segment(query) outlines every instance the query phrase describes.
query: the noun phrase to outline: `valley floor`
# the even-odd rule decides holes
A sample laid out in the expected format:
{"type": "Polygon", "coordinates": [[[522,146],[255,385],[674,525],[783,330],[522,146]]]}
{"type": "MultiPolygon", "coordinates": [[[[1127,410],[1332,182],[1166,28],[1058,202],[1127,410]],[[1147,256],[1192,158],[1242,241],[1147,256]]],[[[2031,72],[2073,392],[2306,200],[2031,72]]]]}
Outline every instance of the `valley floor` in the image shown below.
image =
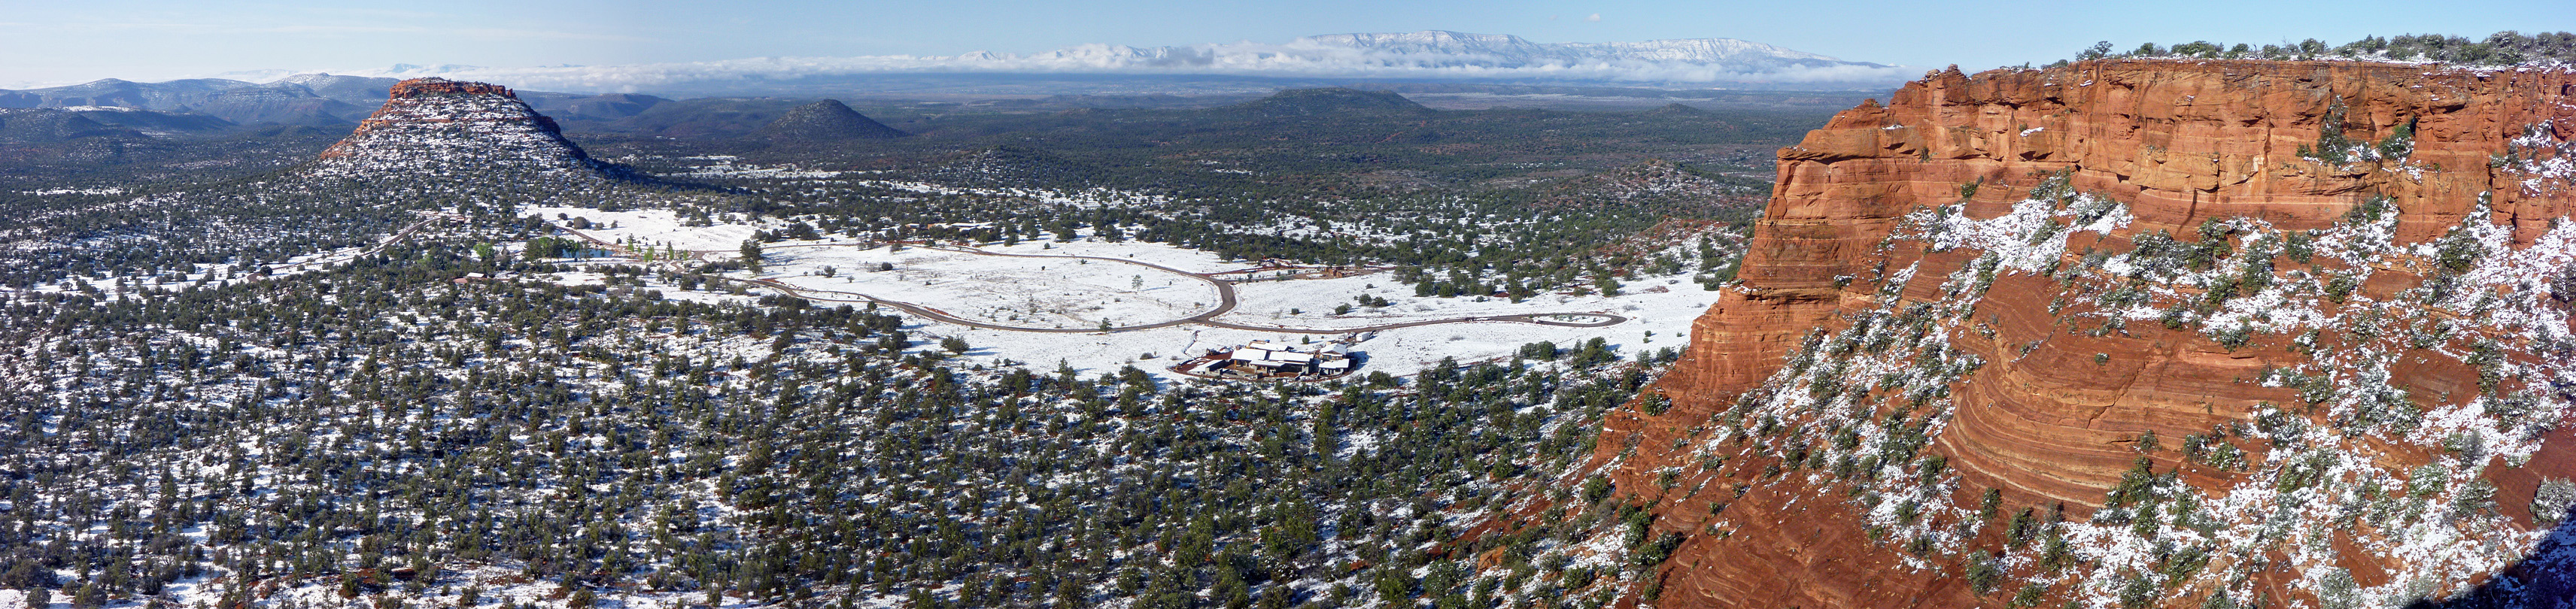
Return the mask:
{"type": "MultiPolygon", "coordinates": [[[[1132,365],[1169,380],[1181,377],[1168,367],[1205,350],[1262,340],[1295,345],[1349,340],[1371,369],[1404,375],[1447,359],[1463,362],[1508,359],[1522,345],[1542,341],[1571,346],[1597,337],[1623,350],[1684,345],[1689,323],[1715,299],[1686,273],[1633,277],[1618,295],[1552,293],[1517,302],[1501,297],[1420,298],[1383,273],[1363,270],[1337,278],[1312,269],[1262,268],[1257,261],[1229,260],[1210,252],[1150,242],[1107,242],[1087,235],[1078,240],[956,246],[884,245],[840,238],[766,244],[760,272],[734,271],[726,277],[761,282],[760,291],[789,292],[822,303],[903,303],[923,323],[914,330],[929,339],[958,338],[972,346],[961,358],[980,365],[1059,364],[1090,375],[1132,365]],[[1357,306],[1362,296],[1385,299],[1386,306],[1357,306]]],[[[632,250],[626,255],[587,259],[589,264],[648,264],[676,253],[690,261],[735,259],[739,240],[766,227],[729,224],[681,227],[669,211],[612,212],[578,208],[541,208],[538,215],[586,218],[593,227],[576,234],[632,250]]],[[[673,297],[678,285],[648,278],[648,286],[673,297]]]]}

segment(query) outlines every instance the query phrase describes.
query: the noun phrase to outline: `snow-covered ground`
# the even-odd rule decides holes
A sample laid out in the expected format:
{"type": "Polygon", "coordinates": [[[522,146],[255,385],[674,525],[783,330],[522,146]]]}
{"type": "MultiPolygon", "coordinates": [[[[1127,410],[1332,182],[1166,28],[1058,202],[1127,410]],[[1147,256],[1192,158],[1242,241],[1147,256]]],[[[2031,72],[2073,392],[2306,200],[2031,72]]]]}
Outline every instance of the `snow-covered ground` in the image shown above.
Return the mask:
{"type": "MultiPolygon", "coordinates": [[[[1716,293],[1703,290],[1685,274],[1639,278],[1628,282],[1621,296],[1547,295],[1516,303],[1500,298],[1422,298],[1384,273],[1333,279],[1258,280],[1236,284],[1239,307],[1218,320],[1244,325],[1327,330],[1480,316],[1600,312],[1630,317],[1628,322],[1596,329],[1507,322],[1452,323],[1377,331],[1354,347],[1368,358],[1366,369],[1404,375],[1449,357],[1461,362],[1510,357],[1523,344],[1550,340],[1565,348],[1598,336],[1627,353],[1684,345],[1689,323],[1715,301],[1716,293]],[[1357,307],[1361,293],[1388,299],[1386,307],[1357,307]],[[1330,314],[1342,303],[1356,307],[1347,315],[1330,314]]],[[[1214,291],[1193,279],[1140,266],[1096,261],[985,256],[939,250],[838,247],[770,247],[770,265],[761,276],[807,287],[854,292],[936,308],[969,319],[992,319],[991,323],[1043,327],[1060,318],[1067,328],[1096,326],[1105,312],[1115,325],[1138,325],[1195,315],[1215,303],[1214,291]],[[898,270],[871,274],[861,266],[893,260],[898,270]],[[820,276],[823,266],[832,266],[839,277],[820,276]],[[1162,317],[1145,316],[1159,305],[1162,317]]],[[[963,359],[990,365],[1013,363],[1051,369],[1058,361],[1090,375],[1131,365],[1169,378],[1168,366],[1206,349],[1265,339],[1290,344],[1342,339],[1347,333],[1268,332],[1193,325],[1102,334],[1037,333],[984,329],[925,321],[914,333],[939,338],[958,336],[974,347],[963,359]]],[[[1078,255],[1137,260],[1199,273],[1251,268],[1253,263],[1158,243],[1080,241],[985,247],[984,251],[1045,255],[1078,255]]]]}
{"type": "Polygon", "coordinates": [[[1113,243],[1091,240],[1068,242],[1025,242],[1011,246],[992,244],[977,246],[981,250],[1009,254],[1086,256],[1127,259],[1167,267],[1191,273],[1213,273],[1242,270],[1256,267],[1256,263],[1239,260],[1229,260],[1215,253],[1154,243],[1125,242],[1113,243]]]}
{"type": "MultiPolygon", "coordinates": [[[[400,598],[439,607],[456,607],[465,599],[461,591],[469,587],[476,590],[475,606],[534,604],[542,600],[561,598],[564,592],[559,582],[532,580],[519,570],[483,565],[443,573],[443,581],[463,582],[463,589],[453,582],[414,592],[398,581],[390,588],[401,591],[400,598]]],[[[265,580],[262,585],[275,588],[261,599],[272,606],[339,607],[374,605],[381,595],[373,594],[353,600],[339,597],[340,586],[336,575],[307,578],[265,580]]],[[[705,607],[705,592],[650,591],[642,593],[601,593],[593,607],[601,609],[664,609],[680,607],[705,607]]],[[[229,590],[226,583],[211,580],[211,575],[182,579],[166,585],[164,593],[156,598],[168,601],[175,607],[210,607],[218,605],[229,590]]],[[[57,591],[47,608],[28,608],[24,591],[0,589],[0,609],[65,609],[73,606],[67,592],[57,591]]],[[[724,608],[762,606],[752,599],[727,598],[724,608]]],[[[131,599],[110,602],[109,607],[141,607],[131,599]]],[[[884,603],[867,603],[860,607],[889,607],[884,603]]],[[[60,577],[72,577],[67,568],[60,577]]]]}
{"type": "MultiPolygon", "coordinates": [[[[158,275],[82,276],[32,286],[27,291],[37,293],[68,293],[81,291],[84,286],[98,290],[103,297],[114,299],[137,298],[153,292],[173,292],[193,288],[213,288],[242,282],[297,275],[328,269],[372,253],[401,239],[403,235],[390,235],[372,245],[348,247],[289,257],[277,264],[259,265],[237,262],[193,264],[191,270],[158,275]]],[[[404,231],[426,228],[442,222],[454,222],[452,211],[423,215],[420,221],[404,231]]],[[[0,292],[11,291],[6,287],[0,287],[0,292]]]]}
{"type": "MultiPolygon", "coordinates": [[[[1629,354],[1685,345],[1689,324],[1717,298],[1682,274],[1631,278],[1618,296],[1550,294],[1515,303],[1503,298],[1433,298],[1412,296],[1412,288],[1383,273],[1331,279],[1276,279],[1268,271],[1236,284],[1239,307],[1217,320],[1241,325],[1316,330],[1354,329],[1417,321],[1550,313],[1608,313],[1629,317],[1627,322],[1593,329],[1510,322],[1446,323],[1357,334],[1256,331],[1193,324],[1111,333],[1040,333],[976,328],[916,318],[915,336],[964,339],[972,348],[961,359],[968,365],[1024,365],[1050,369],[1060,362],[1090,375],[1130,365],[1170,378],[1169,366],[1207,349],[1263,340],[1295,344],[1364,337],[1354,348],[1368,359],[1365,369],[1405,375],[1449,357],[1464,362],[1511,357],[1523,344],[1548,340],[1567,348],[1598,336],[1629,354]],[[1385,298],[1388,307],[1358,307],[1362,294],[1385,298]],[[1356,307],[1346,315],[1331,314],[1343,303],[1356,307]]],[[[1069,258],[1079,256],[1130,260],[1189,273],[1217,273],[1254,268],[1255,261],[1231,260],[1210,252],[1150,242],[1108,242],[1087,238],[1070,242],[1039,241],[974,246],[983,252],[1057,258],[990,256],[937,248],[858,247],[844,238],[766,244],[761,277],[808,289],[843,292],[914,304],[986,323],[1038,328],[1090,328],[1105,320],[1118,327],[1190,318],[1218,305],[1217,291],[1196,278],[1143,265],[1069,258]]],[[[546,218],[588,218],[595,227],[584,233],[614,241],[731,252],[755,230],[779,228],[775,225],[719,224],[685,227],[671,211],[655,210],[610,212],[579,208],[528,208],[546,218]]],[[[697,296],[666,285],[654,285],[673,299],[697,296]]]]}
{"type": "MultiPolygon", "coordinates": [[[[961,358],[968,364],[1052,367],[1060,362],[1090,375],[1132,364],[1159,376],[1178,377],[1165,368],[1206,349],[1260,340],[1299,344],[1356,338],[1369,370],[1405,375],[1449,357],[1461,362],[1508,358],[1524,344],[1548,340],[1566,348],[1598,336],[1630,354],[1686,344],[1688,325],[1716,299],[1683,274],[1631,278],[1620,296],[1550,294],[1515,303],[1503,298],[1426,298],[1383,273],[1331,279],[1279,279],[1276,272],[1222,275],[1235,282],[1239,306],[1217,320],[1241,325],[1325,331],[1295,332],[1242,330],[1194,324],[1112,333],[1040,333],[974,328],[915,317],[914,334],[932,341],[955,335],[974,347],[961,358]],[[1630,320],[1608,327],[1580,328],[1509,322],[1446,323],[1365,333],[1337,332],[1406,322],[1545,313],[1612,313],[1630,320]],[[1357,298],[1363,294],[1386,299],[1388,307],[1360,307],[1357,298]],[[1344,303],[1355,307],[1347,314],[1331,314],[1344,303]]],[[[1255,261],[1231,260],[1210,252],[1147,242],[1105,242],[1086,237],[1074,242],[1036,241],[975,246],[980,251],[1018,256],[991,256],[941,248],[859,247],[846,238],[777,242],[765,246],[766,267],[756,276],[804,288],[853,294],[845,302],[865,302],[858,294],[927,307],[962,318],[1029,328],[1092,328],[1105,321],[1123,327],[1184,319],[1210,311],[1221,302],[1215,287],[1186,273],[1214,274],[1255,268],[1255,261]]],[[[655,249],[712,251],[708,258],[727,258],[756,231],[783,228],[777,221],[687,226],[670,210],[607,211],[572,207],[529,207],[522,211],[551,220],[587,218],[591,237],[655,249]]],[[[245,270],[202,264],[199,271],[168,282],[129,277],[131,284],[148,289],[247,280],[245,270]]],[[[295,274],[335,265],[369,248],[351,248],[295,258],[272,272],[295,274]]],[[[708,285],[691,292],[648,276],[646,286],[677,300],[745,300],[708,285]]],[[[577,285],[601,282],[597,274],[573,272],[523,278],[577,285]]],[[[594,263],[649,264],[640,260],[607,257],[594,263]]],[[[72,290],[69,284],[42,286],[39,291],[72,290]]]]}
{"type": "Polygon", "coordinates": [[[701,227],[686,227],[675,211],[663,209],[645,209],[613,212],[587,208],[531,206],[522,208],[521,215],[536,215],[550,221],[573,218],[586,218],[594,227],[583,232],[602,239],[623,243],[631,241],[658,247],[666,246],[681,250],[709,250],[730,251],[736,249],[756,231],[778,227],[774,225],[726,224],[722,223],[701,227]]]}
{"type": "Polygon", "coordinates": [[[1186,318],[1215,309],[1220,299],[1217,290],[1204,280],[1146,265],[1073,258],[1025,258],[926,248],[820,246],[770,248],[765,277],[803,288],[856,293],[934,308],[947,314],[993,324],[1035,328],[1086,328],[1100,325],[1129,326],[1186,318]]]}
{"type": "MultiPolygon", "coordinates": [[[[1576,328],[1501,322],[1446,324],[1381,331],[1352,348],[1368,358],[1362,371],[1381,371],[1408,376],[1447,357],[1462,362],[1509,358],[1523,344],[1547,340],[1568,348],[1596,336],[1632,355],[1640,350],[1683,346],[1688,325],[1714,298],[1714,292],[1678,293],[1638,296],[1612,308],[1632,317],[1630,322],[1601,328],[1576,328]]],[[[1105,334],[1043,334],[977,329],[930,323],[916,330],[917,334],[961,337],[974,347],[964,359],[994,364],[1010,361],[1049,370],[1059,361],[1090,375],[1131,364],[1164,378],[1178,377],[1165,368],[1197,351],[1265,339],[1292,345],[1338,339],[1345,335],[1250,331],[1204,326],[1187,326],[1105,334]]],[[[1532,302],[1522,306],[1545,312],[1532,302]]]]}

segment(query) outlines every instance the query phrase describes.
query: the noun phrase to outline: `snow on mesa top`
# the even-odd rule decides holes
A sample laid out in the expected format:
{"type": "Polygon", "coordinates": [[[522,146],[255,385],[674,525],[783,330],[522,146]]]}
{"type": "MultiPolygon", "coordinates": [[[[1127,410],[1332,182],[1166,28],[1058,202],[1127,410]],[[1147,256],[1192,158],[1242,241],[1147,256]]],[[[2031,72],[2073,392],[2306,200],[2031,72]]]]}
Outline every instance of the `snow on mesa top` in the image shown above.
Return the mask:
{"type": "Polygon", "coordinates": [[[558,125],[520,101],[510,89],[499,85],[424,77],[394,84],[385,105],[366,120],[351,135],[323,152],[313,170],[321,176],[358,176],[391,173],[442,175],[473,175],[497,168],[595,174],[601,169],[582,150],[561,136],[558,125]]]}

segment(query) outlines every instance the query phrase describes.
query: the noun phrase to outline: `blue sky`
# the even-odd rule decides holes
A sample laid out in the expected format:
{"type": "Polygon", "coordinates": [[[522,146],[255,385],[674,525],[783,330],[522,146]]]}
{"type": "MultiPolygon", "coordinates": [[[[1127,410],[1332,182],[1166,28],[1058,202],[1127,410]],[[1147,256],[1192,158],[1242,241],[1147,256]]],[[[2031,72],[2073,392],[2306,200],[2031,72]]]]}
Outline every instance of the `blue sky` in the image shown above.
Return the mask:
{"type": "Polygon", "coordinates": [[[512,67],[682,62],[780,56],[941,55],[981,50],[1026,53],[1091,42],[1145,46],[1239,41],[1282,42],[1300,35],[1435,29],[1518,35],[1542,42],[1593,42],[1716,37],[1740,38],[1851,60],[1928,67],[1956,64],[1973,69],[2063,58],[2099,39],[2126,48],[2148,41],[2284,42],[2313,37],[2336,43],[2363,35],[2430,32],[2478,36],[2500,30],[2576,31],[2576,6],[2561,0],[2489,0],[2440,3],[2357,0],[2339,3],[2176,0],[2145,2],[1991,1],[1987,2],[1526,1],[1329,0],[1303,1],[1141,0],[1105,4],[1038,0],[683,2],[664,0],[549,0],[351,3],[295,0],[267,2],[106,0],[83,2],[16,2],[0,15],[0,88],[69,83],[108,77],[154,80],[258,69],[350,70],[404,63],[512,67]]]}

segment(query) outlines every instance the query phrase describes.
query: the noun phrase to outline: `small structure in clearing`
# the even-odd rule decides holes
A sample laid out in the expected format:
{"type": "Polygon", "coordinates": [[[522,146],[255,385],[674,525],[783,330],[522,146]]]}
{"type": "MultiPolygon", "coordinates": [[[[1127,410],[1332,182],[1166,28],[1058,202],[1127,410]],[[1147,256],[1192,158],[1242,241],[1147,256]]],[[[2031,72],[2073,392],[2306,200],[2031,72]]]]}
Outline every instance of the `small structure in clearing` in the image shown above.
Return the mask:
{"type": "Polygon", "coordinates": [[[1173,371],[1196,377],[1226,380],[1279,381],[1308,381],[1332,379],[1347,375],[1356,369],[1358,359],[1339,343],[1327,343],[1309,350],[1300,350],[1291,345],[1266,341],[1253,341],[1233,348],[1210,349],[1202,355],[1175,365],[1173,371]]]}

